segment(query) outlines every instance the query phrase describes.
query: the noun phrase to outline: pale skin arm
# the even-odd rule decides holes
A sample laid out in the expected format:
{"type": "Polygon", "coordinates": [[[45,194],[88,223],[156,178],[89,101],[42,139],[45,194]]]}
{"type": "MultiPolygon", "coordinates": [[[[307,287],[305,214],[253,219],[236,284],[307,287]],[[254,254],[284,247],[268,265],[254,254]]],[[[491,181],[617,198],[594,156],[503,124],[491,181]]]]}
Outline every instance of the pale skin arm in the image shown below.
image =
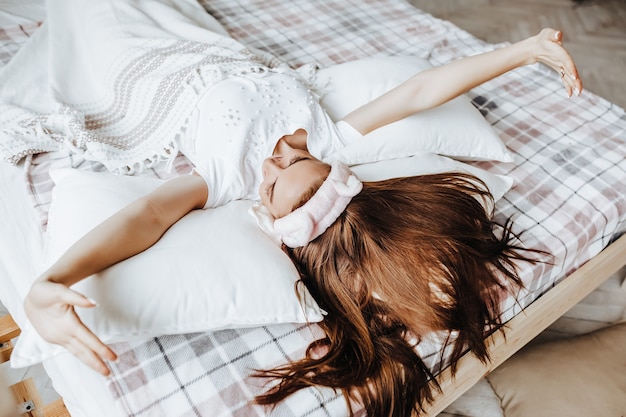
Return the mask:
{"type": "Polygon", "coordinates": [[[75,244],[53,265],[35,281],[24,303],[26,313],[33,326],[46,341],[63,346],[91,368],[106,376],[110,373],[104,360],[117,360],[115,353],[87,328],[75,313],[74,307],[91,308],[96,305],[83,295],[68,287],[108,267],[143,251],[157,242],[170,226],[192,210],[202,208],[209,194],[205,181],[195,174],[176,178],[165,183],[149,194],[128,205],[88,233],[75,244]]]}
{"type": "Polygon", "coordinates": [[[579,94],[583,87],[575,65],[571,57],[561,44],[562,33],[553,29],[544,29],[537,35],[506,47],[489,52],[461,59],[452,63],[430,69],[419,73],[400,85],[349,114],[342,119],[364,135],[373,130],[411,115],[440,105],[485,82],[516,68],[538,62],[546,64],[560,73],[563,72],[562,81],[569,97],[575,92],[579,94]]]}

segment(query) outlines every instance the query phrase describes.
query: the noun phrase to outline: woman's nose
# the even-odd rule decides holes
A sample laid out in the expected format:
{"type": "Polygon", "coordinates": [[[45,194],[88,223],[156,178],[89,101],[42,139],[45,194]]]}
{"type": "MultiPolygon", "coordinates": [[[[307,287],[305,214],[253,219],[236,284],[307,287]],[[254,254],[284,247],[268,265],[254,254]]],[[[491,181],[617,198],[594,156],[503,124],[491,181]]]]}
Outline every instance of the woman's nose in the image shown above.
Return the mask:
{"type": "Polygon", "coordinates": [[[279,172],[282,168],[280,165],[280,157],[269,157],[264,160],[262,165],[264,178],[270,175],[274,175],[279,172]]]}

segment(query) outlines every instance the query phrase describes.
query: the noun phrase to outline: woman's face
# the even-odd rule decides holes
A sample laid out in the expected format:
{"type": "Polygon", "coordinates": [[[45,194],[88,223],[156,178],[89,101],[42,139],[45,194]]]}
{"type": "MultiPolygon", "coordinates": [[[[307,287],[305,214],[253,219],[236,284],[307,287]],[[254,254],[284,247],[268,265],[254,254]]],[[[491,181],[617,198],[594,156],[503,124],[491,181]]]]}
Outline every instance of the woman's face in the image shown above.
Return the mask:
{"type": "Polygon", "coordinates": [[[274,155],[264,160],[262,167],[263,181],[260,186],[259,192],[262,204],[269,209],[270,213],[276,218],[283,217],[291,212],[293,207],[301,201],[303,194],[315,184],[325,179],[329,172],[329,166],[312,156],[308,151],[287,146],[282,146],[274,155]]]}

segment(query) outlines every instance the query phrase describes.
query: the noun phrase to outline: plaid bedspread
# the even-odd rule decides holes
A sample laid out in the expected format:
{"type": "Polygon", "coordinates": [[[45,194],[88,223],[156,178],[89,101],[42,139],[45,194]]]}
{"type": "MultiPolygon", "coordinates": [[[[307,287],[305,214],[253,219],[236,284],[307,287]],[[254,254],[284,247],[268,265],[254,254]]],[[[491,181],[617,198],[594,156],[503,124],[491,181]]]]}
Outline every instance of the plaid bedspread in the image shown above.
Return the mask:
{"type": "MultiPolygon", "coordinates": [[[[589,92],[571,99],[565,97],[558,75],[539,64],[510,72],[471,91],[469,96],[514,154],[515,164],[479,163],[480,167],[515,178],[515,185],[496,206],[497,221],[514,215],[517,231],[525,230],[524,244],[552,252],[555,265],[542,264],[522,269],[522,278],[527,286],[517,306],[511,298],[503,310],[507,320],[600,251],[626,228],[626,118],[624,110],[589,92]]],[[[128,416],[340,416],[346,414],[345,400],[332,389],[306,389],[271,410],[253,405],[249,400],[262,390],[264,382],[250,377],[251,370],[268,368],[302,356],[307,344],[321,335],[319,327],[286,324],[259,328],[230,330],[177,336],[165,336],[143,342],[114,344],[121,358],[108,382],[111,393],[128,416]]],[[[348,0],[340,2],[303,0],[284,2],[276,0],[203,0],[203,6],[243,43],[274,54],[294,66],[310,63],[326,66],[368,56],[399,55],[419,55],[437,65],[497,47],[481,41],[451,24],[421,12],[400,0],[348,0]]],[[[101,170],[100,166],[61,152],[34,156],[27,161],[25,170],[35,209],[40,213],[44,229],[52,184],[47,173],[53,167],[74,166],[82,169],[101,170]]],[[[0,30],[0,62],[5,63],[37,25],[0,30]]],[[[435,372],[446,364],[435,344],[422,343],[418,348],[435,372]]],[[[145,174],[162,177],[189,172],[189,163],[179,156],[174,174],[153,170],[145,174]]]]}

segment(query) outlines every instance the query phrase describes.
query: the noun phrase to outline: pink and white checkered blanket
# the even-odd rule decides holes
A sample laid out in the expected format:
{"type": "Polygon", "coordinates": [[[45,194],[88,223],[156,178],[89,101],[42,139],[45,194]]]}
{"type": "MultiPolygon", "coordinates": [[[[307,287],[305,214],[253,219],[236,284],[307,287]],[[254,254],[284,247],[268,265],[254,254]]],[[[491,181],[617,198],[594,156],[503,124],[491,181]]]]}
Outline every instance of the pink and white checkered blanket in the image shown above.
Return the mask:
{"type": "MultiPolygon", "coordinates": [[[[515,164],[479,163],[482,168],[514,178],[515,185],[496,205],[497,221],[513,215],[518,230],[525,229],[524,244],[552,252],[555,265],[542,264],[524,267],[521,275],[528,289],[520,296],[520,306],[509,300],[502,315],[509,319],[601,250],[626,229],[626,117],[624,110],[589,92],[572,99],[565,98],[558,76],[546,68],[537,65],[512,71],[467,93],[515,156],[515,164]]],[[[308,343],[321,335],[318,326],[283,325],[162,337],[142,342],[113,345],[121,358],[108,382],[112,395],[129,416],[241,416],[264,415],[289,416],[337,416],[346,414],[345,400],[331,389],[304,389],[271,410],[252,405],[249,401],[262,390],[261,382],[250,377],[252,370],[272,367],[301,356],[308,343]]],[[[240,42],[275,55],[292,66],[314,63],[324,66],[369,56],[414,55],[426,57],[435,65],[494,48],[451,24],[421,12],[400,0],[348,0],[341,2],[298,0],[283,2],[275,0],[203,0],[202,5],[240,42]]],[[[61,152],[38,154],[29,159],[25,169],[33,201],[45,227],[52,186],[48,173],[49,169],[62,166],[74,166],[82,169],[101,170],[101,166],[61,152]]],[[[0,60],[5,64],[37,25],[0,30],[0,60]]],[[[418,348],[436,372],[445,364],[445,356],[425,343],[418,348]]],[[[188,162],[179,156],[174,174],[151,170],[143,175],[164,176],[181,174],[189,170],[188,162]]]]}

